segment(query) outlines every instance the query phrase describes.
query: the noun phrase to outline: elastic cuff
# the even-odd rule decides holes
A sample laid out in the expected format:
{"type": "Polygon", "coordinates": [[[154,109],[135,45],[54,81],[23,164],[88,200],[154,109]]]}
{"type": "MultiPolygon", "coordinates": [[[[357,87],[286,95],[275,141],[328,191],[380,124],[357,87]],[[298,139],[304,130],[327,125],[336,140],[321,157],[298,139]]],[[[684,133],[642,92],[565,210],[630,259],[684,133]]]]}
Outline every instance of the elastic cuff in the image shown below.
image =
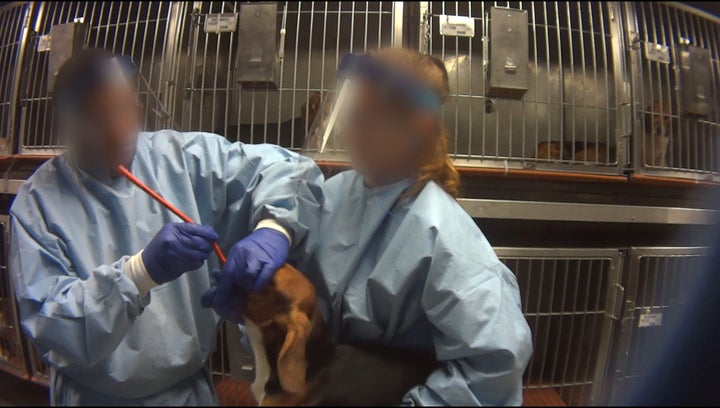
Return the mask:
{"type": "Polygon", "coordinates": [[[141,297],[144,297],[153,287],[157,286],[157,283],[153,281],[146,269],[141,257],[142,251],[141,251],[128,259],[124,265],[123,272],[136,286],[141,297]]]}
{"type": "Polygon", "coordinates": [[[283,234],[288,240],[291,247],[292,245],[292,238],[288,230],[282,226],[273,219],[264,219],[258,223],[254,230],[257,230],[263,228],[267,228],[275,230],[283,234]]]}

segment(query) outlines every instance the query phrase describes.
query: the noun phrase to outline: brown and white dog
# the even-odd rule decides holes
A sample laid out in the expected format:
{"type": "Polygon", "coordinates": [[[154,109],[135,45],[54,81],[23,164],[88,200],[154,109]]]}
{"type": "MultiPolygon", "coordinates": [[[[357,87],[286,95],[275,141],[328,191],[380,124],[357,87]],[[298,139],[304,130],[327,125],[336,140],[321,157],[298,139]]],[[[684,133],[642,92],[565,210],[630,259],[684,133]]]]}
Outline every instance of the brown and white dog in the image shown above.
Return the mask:
{"type": "Polygon", "coordinates": [[[348,345],[334,345],[317,303],[315,289],[307,278],[295,268],[286,264],[275,275],[271,283],[260,291],[248,294],[244,319],[255,357],[255,381],[250,388],[260,405],[396,405],[400,403],[404,394],[416,385],[424,383],[428,375],[440,365],[432,353],[380,346],[348,345]]]}

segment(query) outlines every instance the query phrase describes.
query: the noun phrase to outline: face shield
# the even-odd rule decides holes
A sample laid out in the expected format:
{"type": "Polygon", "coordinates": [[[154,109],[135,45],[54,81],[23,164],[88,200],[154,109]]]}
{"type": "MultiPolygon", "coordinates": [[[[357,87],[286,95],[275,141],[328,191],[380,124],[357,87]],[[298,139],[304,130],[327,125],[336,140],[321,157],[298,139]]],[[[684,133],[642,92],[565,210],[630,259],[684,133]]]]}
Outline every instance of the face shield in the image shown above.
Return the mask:
{"type": "Polygon", "coordinates": [[[391,150],[404,150],[410,155],[420,141],[413,127],[418,114],[438,118],[442,102],[435,92],[426,86],[409,71],[392,65],[370,55],[348,54],[341,61],[338,71],[336,87],[322,96],[322,102],[313,114],[315,118],[308,135],[303,153],[322,164],[342,162],[352,162],[356,169],[364,164],[368,166],[383,167],[381,155],[389,156],[384,161],[392,160],[391,150]]]}

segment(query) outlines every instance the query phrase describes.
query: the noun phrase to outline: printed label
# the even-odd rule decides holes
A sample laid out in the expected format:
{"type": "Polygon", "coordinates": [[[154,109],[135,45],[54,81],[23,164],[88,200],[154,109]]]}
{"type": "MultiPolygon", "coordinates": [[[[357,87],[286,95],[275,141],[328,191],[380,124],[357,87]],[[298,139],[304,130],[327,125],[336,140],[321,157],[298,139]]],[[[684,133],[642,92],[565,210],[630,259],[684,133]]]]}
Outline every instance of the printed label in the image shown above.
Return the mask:
{"type": "Polygon", "coordinates": [[[237,26],[237,18],[236,14],[232,13],[224,13],[222,14],[210,14],[206,16],[205,20],[204,31],[207,33],[234,32],[237,26]]]}
{"type": "Polygon", "coordinates": [[[444,15],[439,15],[440,25],[440,31],[441,35],[450,36],[474,37],[475,31],[475,20],[471,17],[444,15]]]}

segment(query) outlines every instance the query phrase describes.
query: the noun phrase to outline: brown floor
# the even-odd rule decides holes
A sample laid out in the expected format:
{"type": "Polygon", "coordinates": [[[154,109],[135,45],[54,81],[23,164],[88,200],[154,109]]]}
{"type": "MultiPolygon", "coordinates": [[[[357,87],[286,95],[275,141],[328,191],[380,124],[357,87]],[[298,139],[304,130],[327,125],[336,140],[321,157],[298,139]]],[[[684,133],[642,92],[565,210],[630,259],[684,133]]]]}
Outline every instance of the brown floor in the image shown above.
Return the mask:
{"type": "Polygon", "coordinates": [[[49,399],[48,392],[48,388],[17,377],[0,370],[0,406],[48,406],[49,399]]]}

